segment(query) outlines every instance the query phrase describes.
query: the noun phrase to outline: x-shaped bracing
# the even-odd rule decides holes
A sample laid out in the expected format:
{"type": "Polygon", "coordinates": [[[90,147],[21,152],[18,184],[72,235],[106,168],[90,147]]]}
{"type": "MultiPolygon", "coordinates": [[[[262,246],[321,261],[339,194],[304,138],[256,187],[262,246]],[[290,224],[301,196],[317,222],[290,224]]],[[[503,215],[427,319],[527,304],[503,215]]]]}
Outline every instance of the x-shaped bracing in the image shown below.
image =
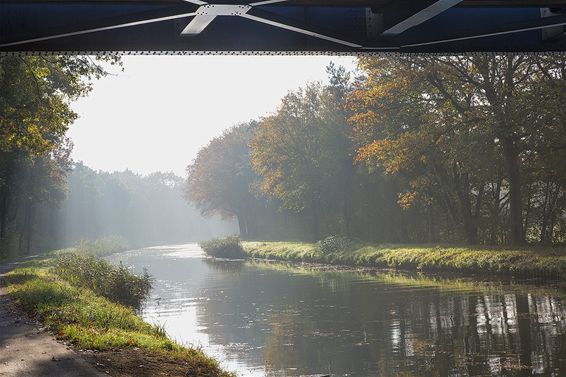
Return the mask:
{"type": "MultiPolygon", "coordinates": [[[[535,20],[526,23],[495,28],[494,30],[477,33],[450,36],[435,40],[422,40],[414,42],[406,41],[398,43],[387,43],[381,46],[366,46],[343,39],[330,36],[325,33],[312,31],[307,27],[290,25],[282,21],[273,20],[269,13],[253,11],[255,7],[287,2],[289,0],[267,0],[254,2],[246,4],[213,4],[200,0],[181,0],[198,6],[197,11],[187,12],[181,12],[171,15],[155,17],[103,26],[95,27],[3,43],[0,44],[0,48],[9,47],[50,40],[142,25],[180,19],[192,18],[186,27],[182,30],[181,35],[198,35],[212,22],[218,17],[238,17],[331,42],[354,49],[365,50],[401,50],[405,48],[413,48],[483,38],[493,37],[536,30],[543,30],[551,27],[566,26],[565,16],[561,15],[535,20]],[[258,13],[266,17],[257,16],[258,13]]],[[[435,0],[429,6],[382,32],[383,37],[394,37],[408,29],[418,25],[459,3],[462,0],[435,0]]]]}
{"type": "Polygon", "coordinates": [[[240,17],[294,32],[325,40],[353,48],[358,48],[362,49],[367,48],[359,44],[306,29],[250,14],[249,11],[255,7],[285,2],[289,0],[267,0],[244,4],[237,5],[229,4],[210,4],[204,1],[198,0],[182,0],[200,6],[195,12],[177,14],[168,16],[152,18],[106,26],[86,29],[28,39],[0,44],[0,47],[7,47],[68,37],[142,25],[185,18],[194,17],[180,34],[185,35],[198,35],[217,17],[240,17]]]}

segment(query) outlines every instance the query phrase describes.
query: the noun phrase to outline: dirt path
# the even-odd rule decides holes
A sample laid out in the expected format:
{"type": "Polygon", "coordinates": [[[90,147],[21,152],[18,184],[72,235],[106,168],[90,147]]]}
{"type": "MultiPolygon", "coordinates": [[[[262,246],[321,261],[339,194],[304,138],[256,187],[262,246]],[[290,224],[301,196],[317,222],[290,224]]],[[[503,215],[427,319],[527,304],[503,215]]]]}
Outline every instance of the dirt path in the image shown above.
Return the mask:
{"type": "Polygon", "coordinates": [[[5,274],[19,264],[15,262],[0,266],[0,376],[21,377],[99,377],[108,375],[98,371],[71,349],[58,342],[47,332],[41,329],[40,324],[31,320],[15,309],[7,294],[5,287],[5,274]]]}

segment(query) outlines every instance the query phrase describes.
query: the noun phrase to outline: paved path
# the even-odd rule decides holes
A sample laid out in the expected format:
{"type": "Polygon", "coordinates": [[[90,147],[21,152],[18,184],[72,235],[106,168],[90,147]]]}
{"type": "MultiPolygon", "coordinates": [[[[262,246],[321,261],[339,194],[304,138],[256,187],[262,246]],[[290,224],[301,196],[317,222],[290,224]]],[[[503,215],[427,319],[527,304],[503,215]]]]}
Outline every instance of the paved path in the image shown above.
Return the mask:
{"type": "Polygon", "coordinates": [[[5,285],[5,274],[19,264],[15,262],[0,266],[0,377],[23,377],[94,377],[109,376],[98,371],[84,360],[75,352],[57,341],[47,332],[42,330],[39,324],[31,320],[15,309],[6,292],[5,285]]]}

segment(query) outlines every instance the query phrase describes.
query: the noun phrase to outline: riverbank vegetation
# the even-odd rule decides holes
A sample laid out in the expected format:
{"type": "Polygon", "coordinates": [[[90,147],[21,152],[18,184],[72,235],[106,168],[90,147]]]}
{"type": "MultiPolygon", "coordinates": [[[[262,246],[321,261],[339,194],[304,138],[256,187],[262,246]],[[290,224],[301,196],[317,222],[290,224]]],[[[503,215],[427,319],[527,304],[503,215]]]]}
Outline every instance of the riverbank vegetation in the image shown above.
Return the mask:
{"type": "Polygon", "coordinates": [[[96,350],[100,352],[88,354],[88,358],[104,365],[104,371],[122,370],[122,363],[128,364],[130,360],[136,360],[136,368],[145,368],[135,372],[130,370],[128,375],[158,375],[165,371],[173,376],[232,376],[220,368],[217,362],[203,354],[200,350],[182,347],[167,337],[162,327],[146,323],[136,315],[133,306],[139,305],[141,299],[147,297],[150,281],[148,276],[139,277],[132,274],[123,266],[115,267],[106,262],[93,257],[70,253],[31,262],[11,272],[8,277],[8,291],[22,309],[45,324],[56,336],[81,350],[96,350]]]}
{"type": "Polygon", "coordinates": [[[85,255],[78,253],[63,253],[53,259],[51,271],[59,277],[65,280],[75,287],[88,289],[97,295],[104,297],[114,302],[127,306],[135,308],[139,308],[142,302],[147,298],[152,287],[152,277],[145,271],[141,277],[131,273],[121,262],[117,267],[104,260],[91,255],[85,255]]]}
{"type": "Polygon", "coordinates": [[[242,238],[283,240],[294,239],[312,242],[336,234],[370,243],[499,245],[560,244],[566,242],[566,135],[564,127],[566,123],[566,58],[552,56],[504,56],[359,58],[359,71],[354,74],[330,65],[328,84],[312,83],[285,96],[274,113],[261,119],[236,126],[210,142],[188,168],[187,197],[206,213],[217,213],[237,218],[242,238]]]}
{"type": "Polygon", "coordinates": [[[275,242],[243,242],[243,248],[247,255],[254,258],[288,261],[325,263],[339,265],[372,267],[430,271],[461,272],[480,274],[502,274],[535,277],[542,277],[557,278],[566,277],[566,250],[562,248],[534,248],[475,247],[420,245],[375,245],[358,242],[352,242],[345,248],[336,248],[320,247],[325,243],[275,242]]]}
{"type": "Polygon", "coordinates": [[[242,247],[242,245],[239,237],[235,236],[228,236],[230,237],[211,239],[213,240],[205,241],[198,244],[209,256],[220,258],[228,258],[235,259],[244,258],[247,256],[242,247]]]}

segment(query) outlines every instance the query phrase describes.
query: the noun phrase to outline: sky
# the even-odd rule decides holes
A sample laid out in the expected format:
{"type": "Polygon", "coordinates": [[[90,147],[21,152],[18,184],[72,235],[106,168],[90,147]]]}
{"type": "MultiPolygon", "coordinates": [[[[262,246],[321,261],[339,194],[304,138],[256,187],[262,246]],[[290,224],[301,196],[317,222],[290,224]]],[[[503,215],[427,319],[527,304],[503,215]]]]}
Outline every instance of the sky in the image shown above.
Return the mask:
{"type": "Polygon", "coordinates": [[[72,107],[79,115],[79,119],[71,126],[68,134],[74,143],[73,158],[96,170],[117,171],[128,169],[141,174],[148,174],[155,171],[171,171],[181,176],[185,176],[185,168],[195,157],[199,149],[231,126],[272,113],[276,110],[282,97],[288,92],[303,86],[310,81],[327,81],[325,67],[332,61],[349,69],[355,69],[355,58],[320,56],[124,56],[123,60],[124,72],[115,66],[108,69],[112,74],[95,82],[91,94],[75,102],[72,107]]]}

